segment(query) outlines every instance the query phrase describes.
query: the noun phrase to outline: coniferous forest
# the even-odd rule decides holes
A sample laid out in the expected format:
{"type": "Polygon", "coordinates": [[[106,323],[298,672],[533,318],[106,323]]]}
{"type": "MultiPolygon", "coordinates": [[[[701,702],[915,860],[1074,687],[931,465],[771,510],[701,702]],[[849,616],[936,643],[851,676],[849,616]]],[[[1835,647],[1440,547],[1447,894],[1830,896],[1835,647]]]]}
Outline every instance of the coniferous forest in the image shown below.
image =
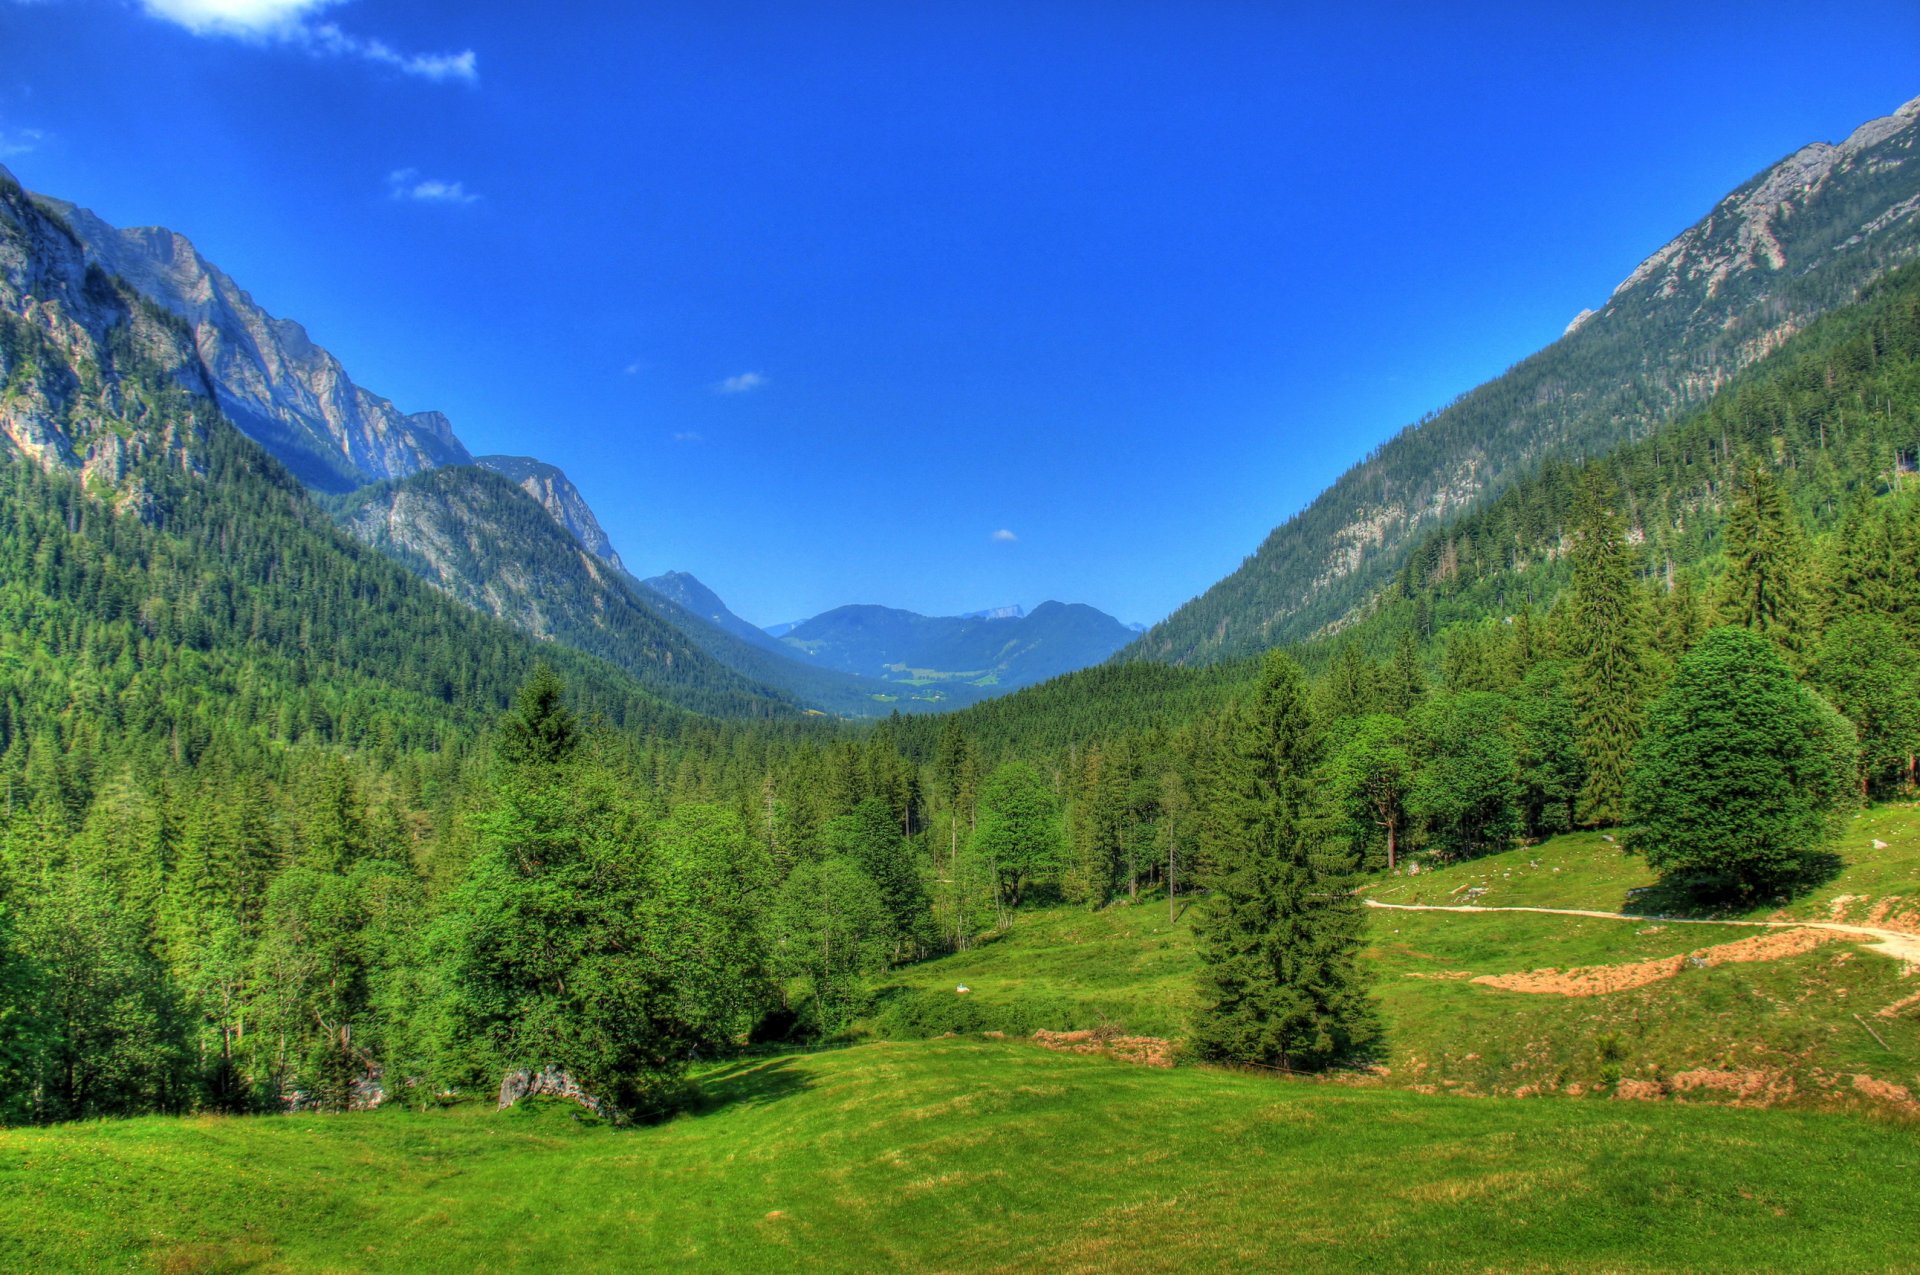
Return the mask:
{"type": "MultiPolygon", "coordinates": [[[[1409,855],[1456,861],[1557,832],[1620,825],[1649,865],[1707,897],[1758,898],[1812,874],[1842,811],[1910,790],[1920,738],[1920,273],[1901,271],[1654,436],[1582,465],[1554,463],[1417,547],[1391,589],[1294,652],[1193,670],[1122,661],[947,717],[840,724],[760,712],[727,686],[669,705],[605,664],[477,617],[348,541],[259,448],[151,375],[152,413],[203,431],[192,466],[141,468],[142,513],[18,460],[7,469],[4,767],[8,1115],[33,1122],[155,1112],[344,1109],[384,1097],[491,1092],[510,1071],[559,1067],[623,1118],[665,1112],[687,1068],[755,1043],[830,1042],[863,1018],[884,972],[1006,932],[1036,904],[1096,908],[1154,891],[1205,893],[1206,1009],[1193,1028],[1201,1055],[1315,1067],[1363,1059],[1379,1026],[1366,994],[1357,913],[1329,900],[1409,855]],[[1306,1001],[1276,991],[1303,958],[1322,968],[1306,1001]],[[1731,752],[1769,765],[1732,775],[1715,759],[1731,752]]],[[[10,320],[9,377],[23,382],[43,352],[10,320]]]]}

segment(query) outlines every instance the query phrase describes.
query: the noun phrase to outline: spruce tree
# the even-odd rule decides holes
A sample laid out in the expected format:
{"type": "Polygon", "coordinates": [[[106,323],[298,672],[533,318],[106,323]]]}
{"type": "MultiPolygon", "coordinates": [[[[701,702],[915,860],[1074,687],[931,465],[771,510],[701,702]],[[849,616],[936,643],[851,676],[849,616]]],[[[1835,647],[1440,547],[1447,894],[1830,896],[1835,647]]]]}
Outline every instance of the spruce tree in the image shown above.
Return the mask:
{"type": "Polygon", "coordinates": [[[1610,481],[1597,468],[1586,474],[1578,497],[1564,640],[1572,659],[1570,686],[1575,706],[1578,746],[1587,771],[1579,802],[1587,820],[1598,825],[1615,824],[1623,820],[1625,791],[1634,746],[1642,729],[1642,707],[1652,676],[1649,657],[1651,635],[1645,602],[1636,583],[1610,481]]]}
{"type": "Polygon", "coordinates": [[[1320,1068],[1364,1053],[1379,1033],[1357,956],[1361,940],[1360,904],[1350,891],[1351,858],[1342,847],[1330,846],[1316,775],[1324,754],[1323,735],[1310,710],[1304,676],[1284,653],[1269,653],[1251,703],[1237,710],[1218,754],[1207,801],[1215,806],[1220,827],[1231,835],[1212,851],[1211,893],[1200,926],[1203,961],[1202,1006],[1194,1027],[1194,1043],[1204,1057],[1294,1068],[1320,1068]]]}
{"type": "Polygon", "coordinates": [[[1769,638],[1797,659],[1812,623],[1805,591],[1806,551],[1800,523],[1786,496],[1767,468],[1755,465],[1745,473],[1728,512],[1725,533],[1726,570],[1718,590],[1718,618],[1724,623],[1740,625],[1769,638]]]}

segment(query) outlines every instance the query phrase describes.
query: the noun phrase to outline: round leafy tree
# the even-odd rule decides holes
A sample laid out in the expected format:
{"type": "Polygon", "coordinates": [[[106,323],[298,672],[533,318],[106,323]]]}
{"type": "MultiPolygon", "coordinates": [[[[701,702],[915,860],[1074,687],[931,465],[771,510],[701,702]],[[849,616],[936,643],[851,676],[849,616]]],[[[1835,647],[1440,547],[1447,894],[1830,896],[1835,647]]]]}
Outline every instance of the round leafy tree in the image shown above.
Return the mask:
{"type": "Polygon", "coordinates": [[[1680,662],[1672,682],[1650,708],[1629,781],[1630,842],[1656,870],[1689,879],[1705,889],[1748,897],[1792,878],[1830,837],[1836,807],[1851,788],[1855,739],[1852,726],[1815,693],[1798,683],[1775,644],[1747,628],[1714,629],[1680,662]]]}

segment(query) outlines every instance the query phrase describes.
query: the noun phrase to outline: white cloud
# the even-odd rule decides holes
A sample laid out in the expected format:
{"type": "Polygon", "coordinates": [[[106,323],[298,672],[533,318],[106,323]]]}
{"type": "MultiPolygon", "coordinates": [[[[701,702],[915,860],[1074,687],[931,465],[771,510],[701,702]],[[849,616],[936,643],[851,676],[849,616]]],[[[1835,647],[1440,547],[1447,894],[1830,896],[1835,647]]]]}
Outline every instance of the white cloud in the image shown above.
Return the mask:
{"type": "Polygon", "coordinates": [[[315,47],[329,53],[360,58],[395,68],[406,74],[437,82],[456,80],[471,83],[478,82],[477,57],[471,49],[459,53],[425,54],[402,54],[380,40],[357,37],[343,31],[331,22],[314,28],[308,34],[315,47]]]}
{"type": "Polygon", "coordinates": [[[469,205],[479,201],[481,197],[466,190],[463,182],[423,177],[417,169],[407,168],[390,173],[388,179],[389,195],[393,200],[461,205],[469,205]]]}
{"type": "Polygon", "coordinates": [[[751,371],[724,378],[713,386],[714,392],[723,395],[736,395],[750,392],[762,387],[768,382],[766,376],[758,371],[751,371]]]}
{"type": "Polygon", "coordinates": [[[286,37],[299,31],[306,16],[329,6],[338,0],[142,0],[143,7],[151,15],[180,25],[197,34],[286,37]]]}
{"type": "Polygon", "coordinates": [[[353,58],[387,66],[406,74],[435,82],[459,81],[471,84],[478,82],[477,57],[471,49],[453,53],[405,54],[384,42],[351,34],[332,22],[314,24],[308,20],[341,0],[140,0],[148,15],[173,23],[199,35],[286,42],[300,45],[317,54],[353,58]]]}
{"type": "Polygon", "coordinates": [[[15,128],[0,126],[0,159],[27,154],[37,149],[46,138],[46,134],[41,130],[29,128],[15,128]]]}
{"type": "Polygon", "coordinates": [[[1008,529],[1003,528],[994,531],[989,538],[996,543],[1012,543],[1017,542],[1018,538],[1015,533],[1008,529]]]}
{"type": "Polygon", "coordinates": [[[677,443],[698,443],[704,440],[700,433],[692,431],[675,432],[671,438],[677,443]]]}

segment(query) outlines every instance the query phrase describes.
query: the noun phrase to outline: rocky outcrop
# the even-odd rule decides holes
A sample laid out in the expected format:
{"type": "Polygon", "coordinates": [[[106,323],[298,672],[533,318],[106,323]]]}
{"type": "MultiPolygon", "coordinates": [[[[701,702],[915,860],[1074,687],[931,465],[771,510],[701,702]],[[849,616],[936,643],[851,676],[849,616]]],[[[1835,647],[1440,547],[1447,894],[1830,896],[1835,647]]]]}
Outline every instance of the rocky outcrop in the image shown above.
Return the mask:
{"type": "Polygon", "coordinates": [[[0,453],[15,452],[45,469],[73,470],[96,492],[109,495],[116,508],[151,518],[159,511],[133,471],[141,462],[157,458],[192,472],[201,472],[200,446],[215,419],[196,397],[211,393],[185,331],[109,275],[90,264],[80,240],[61,219],[35,204],[5,170],[0,168],[0,453]]]}
{"type": "Polygon", "coordinates": [[[400,477],[441,465],[470,463],[471,458],[440,412],[403,414],[390,401],[355,384],[335,356],[313,342],[301,324],[269,315],[231,277],[207,260],[186,237],[158,226],[118,230],[89,211],[56,199],[35,195],[42,207],[64,220],[83,246],[87,260],[122,278],[136,290],[185,322],[216,402],[238,427],[261,443],[310,487],[342,492],[376,480],[400,477]]]}
{"type": "Polygon", "coordinates": [[[601,1100],[589,1093],[564,1069],[550,1065],[540,1069],[520,1069],[507,1072],[503,1077],[498,1097],[497,1110],[506,1110],[523,1100],[535,1097],[554,1097],[575,1103],[597,1116],[606,1116],[610,1114],[601,1100]]]}
{"type": "Polygon", "coordinates": [[[479,457],[474,463],[508,478],[535,500],[588,551],[621,572],[626,569],[591,509],[564,472],[557,467],[530,457],[491,455],[479,457]]]}

